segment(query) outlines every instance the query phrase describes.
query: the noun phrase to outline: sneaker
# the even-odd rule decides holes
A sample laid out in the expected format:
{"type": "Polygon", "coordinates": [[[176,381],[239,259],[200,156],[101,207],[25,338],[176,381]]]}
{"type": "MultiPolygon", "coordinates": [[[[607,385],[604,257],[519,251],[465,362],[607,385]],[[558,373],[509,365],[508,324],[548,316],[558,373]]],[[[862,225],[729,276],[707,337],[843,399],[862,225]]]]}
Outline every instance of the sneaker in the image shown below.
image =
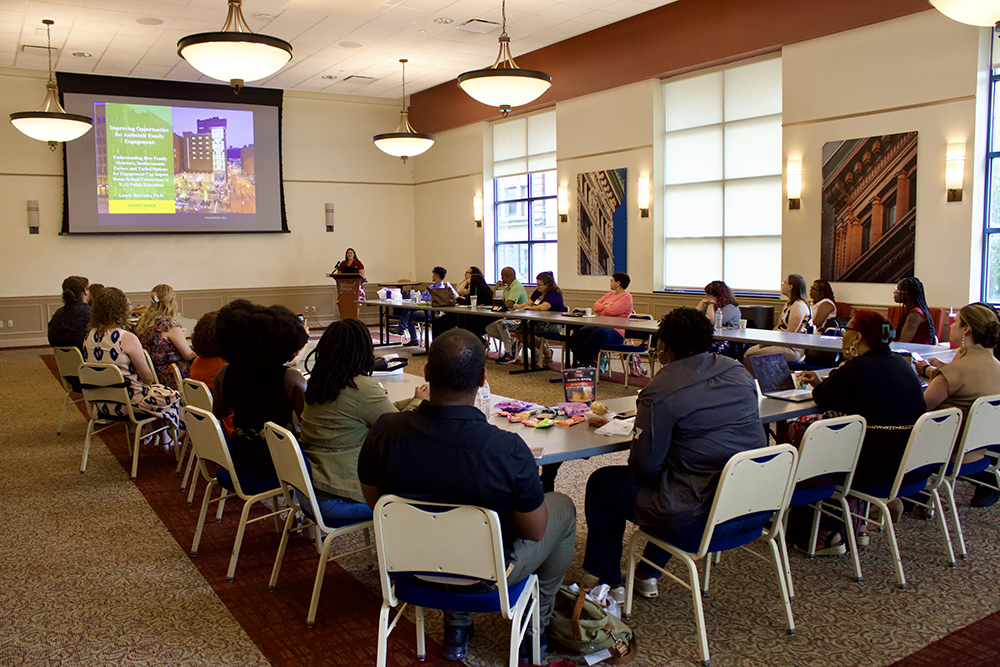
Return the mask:
{"type": "Polygon", "coordinates": [[[412,339],[402,345],[405,347],[420,346],[421,344],[419,340],[415,339],[412,339]]]}
{"type": "Polygon", "coordinates": [[[624,585],[621,585],[610,589],[609,596],[616,601],[619,605],[623,605],[625,603],[626,595],[626,589],[624,585]]]}
{"type": "Polygon", "coordinates": [[[638,593],[642,596],[649,599],[656,598],[658,595],[657,579],[652,577],[648,578],[636,578],[634,582],[634,591],[638,593]]]}
{"type": "Polygon", "coordinates": [[[462,660],[467,656],[469,639],[474,635],[474,626],[450,626],[446,625],[444,629],[444,638],[442,646],[444,659],[452,661],[462,660]]]}
{"type": "Polygon", "coordinates": [[[516,358],[509,354],[505,353],[497,359],[497,364],[511,364],[516,362],[516,358]]]}
{"type": "MultiPolygon", "coordinates": [[[[532,655],[532,635],[529,630],[524,636],[520,645],[518,655],[518,660],[520,665],[529,665],[540,664],[535,662],[532,655]]],[[[545,629],[542,629],[539,636],[540,646],[540,652],[539,661],[543,661],[548,651],[548,638],[545,629]]]]}
{"type": "Polygon", "coordinates": [[[977,485],[970,502],[970,506],[980,508],[989,507],[997,503],[1000,498],[1000,491],[992,488],[977,485]]]}
{"type": "Polygon", "coordinates": [[[405,330],[401,327],[397,325],[391,325],[388,329],[389,333],[397,335],[402,335],[405,330]]]}

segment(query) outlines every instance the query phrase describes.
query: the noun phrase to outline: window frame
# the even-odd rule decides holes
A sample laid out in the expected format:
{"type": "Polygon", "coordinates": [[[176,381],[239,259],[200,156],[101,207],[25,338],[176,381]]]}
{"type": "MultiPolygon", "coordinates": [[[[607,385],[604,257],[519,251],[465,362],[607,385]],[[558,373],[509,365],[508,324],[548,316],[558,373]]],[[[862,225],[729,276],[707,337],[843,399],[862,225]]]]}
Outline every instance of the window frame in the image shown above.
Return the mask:
{"type": "MultiPolygon", "coordinates": [[[[984,193],[985,197],[983,217],[982,266],[980,297],[982,301],[996,306],[1000,305],[1000,298],[989,301],[990,265],[990,242],[993,237],[1000,238],[1000,215],[995,222],[995,226],[991,226],[991,215],[990,206],[992,201],[1000,197],[1000,192],[993,192],[994,179],[993,168],[1000,169],[1000,137],[993,136],[1000,123],[1000,111],[997,107],[997,97],[1000,93],[1000,68],[992,68],[989,79],[987,125],[987,145],[984,193]]],[[[998,46],[995,38],[992,45],[994,52],[998,46]]],[[[1000,284],[1000,275],[996,278],[1000,284]]],[[[998,285],[998,293],[1000,293],[1000,285],[998,285]]]]}
{"type": "Polygon", "coordinates": [[[526,246],[528,271],[524,281],[521,281],[523,285],[534,285],[534,277],[542,270],[555,270],[559,267],[537,269],[533,266],[535,245],[558,244],[558,238],[539,240],[533,238],[535,225],[532,224],[532,215],[535,202],[551,201],[553,206],[557,206],[558,186],[551,195],[533,196],[533,175],[552,173],[553,180],[557,180],[557,169],[549,169],[540,171],[510,174],[493,179],[493,224],[494,228],[493,245],[493,258],[498,279],[501,268],[500,250],[501,246],[526,246]],[[500,207],[511,204],[524,204],[527,218],[527,240],[499,241],[500,207]],[[527,183],[527,196],[523,198],[500,200],[499,180],[525,176],[527,183]]]}

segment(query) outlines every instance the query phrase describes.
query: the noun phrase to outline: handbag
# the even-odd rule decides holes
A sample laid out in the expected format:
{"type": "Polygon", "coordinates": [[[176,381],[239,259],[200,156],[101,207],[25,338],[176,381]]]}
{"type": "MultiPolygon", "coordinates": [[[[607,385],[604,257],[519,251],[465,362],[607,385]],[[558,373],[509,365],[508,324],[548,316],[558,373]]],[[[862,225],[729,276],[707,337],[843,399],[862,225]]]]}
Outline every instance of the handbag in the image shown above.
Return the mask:
{"type": "Polygon", "coordinates": [[[574,592],[567,586],[561,586],[556,596],[555,607],[547,628],[548,637],[570,651],[587,655],[607,648],[613,656],[603,662],[610,664],[626,664],[632,662],[637,654],[637,645],[634,635],[624,622],[610,614],[595,602],[587,599],[585,591],[574,592]]]}
{"type": "Polygon", "coordinates": [[[431,296],[431,305],[439,307],[449,307],[457,305],[457,298],[454,292],[450,288],[444,287],[446,288],[428,288],[431,296]]]}

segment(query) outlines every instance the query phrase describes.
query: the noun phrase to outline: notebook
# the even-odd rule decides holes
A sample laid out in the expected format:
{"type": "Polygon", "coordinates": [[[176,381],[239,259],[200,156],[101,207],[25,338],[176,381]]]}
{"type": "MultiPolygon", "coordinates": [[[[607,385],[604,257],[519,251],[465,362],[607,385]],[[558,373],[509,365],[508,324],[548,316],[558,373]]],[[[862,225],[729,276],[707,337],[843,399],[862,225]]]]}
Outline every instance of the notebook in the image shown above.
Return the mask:
{"type": "Polygon", "coordinates": [[[796,389],[794,380],[792,376],[785,357],[781,353],[769,355],[751,357],[751,363],[762,393],[766,397],[798,402],[812,399],[812,389],[796,389]]]}

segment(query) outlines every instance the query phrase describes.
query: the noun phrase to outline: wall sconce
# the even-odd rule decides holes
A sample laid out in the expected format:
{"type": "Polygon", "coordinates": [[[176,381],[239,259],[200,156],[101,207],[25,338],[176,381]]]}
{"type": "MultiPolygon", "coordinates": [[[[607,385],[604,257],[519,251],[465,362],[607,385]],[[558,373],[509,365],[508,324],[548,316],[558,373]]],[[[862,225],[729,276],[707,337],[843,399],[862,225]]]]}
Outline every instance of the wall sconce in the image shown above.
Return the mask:
{"type": "Polygon", "coordinates": [[[558,208],[559,220],[562,224],[568,222],[569,201],[568,194],[568,187],[564,185],[560,185],[558,191],[558,208]]]}
{"type": "Polygon", "coordinates": [[[800,206],[802,175],[802,168],[801,159],[788,159],[786,171],[786,185],[789,210],[798,210],[800,206]]]}
{"type": "Polygon", "coordinates": [[[648,176],[643,175],[639,177],[638,182],[638,198],[637,198],[640,217],[645,218],[649,218],[650,198],[650,185],[648,176]]]}
{"type": "Polygon", "coordinates": [[[960,143],[950,143],[947,145],[946,158],[946,176],[947,202],[955,202],[962,201],[964,180],[965,158],[965,142],[960,143]]]}
{"type": "Polygon", "coordinates": [[[478,194],[474,196],[473,204],[474,210],[474,219],[477,227],[482,227],[483,217],[483,203],[482,196],[478,194]]]}

